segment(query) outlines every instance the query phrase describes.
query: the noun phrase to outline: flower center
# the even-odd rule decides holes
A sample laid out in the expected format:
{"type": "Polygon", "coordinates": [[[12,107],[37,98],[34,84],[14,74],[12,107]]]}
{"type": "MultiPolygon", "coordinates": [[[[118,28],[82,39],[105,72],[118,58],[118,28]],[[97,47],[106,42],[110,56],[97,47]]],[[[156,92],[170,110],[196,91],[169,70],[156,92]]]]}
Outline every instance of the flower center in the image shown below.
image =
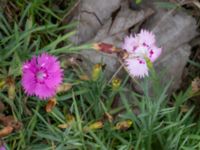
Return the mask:
{"type": "Polygon", "coordinates": [[[40,71],[40,72],[37,73],[37,78],[41,80],[46,76],[46,74],[40,71]]]}
{"type": "Polygon", "coordinates": [[[36,77],[38,82],[43,82],[47,77],[47,73],[45,71],[41,70],[36,73],[36,77]]]}
{"type": "Polygon", "coordinates": [[[136,57],[137,56],[142,57],[147,56],[148,50],[149,49],[145,46],[139,46],[135,51],[134,53],[136,57]]]}

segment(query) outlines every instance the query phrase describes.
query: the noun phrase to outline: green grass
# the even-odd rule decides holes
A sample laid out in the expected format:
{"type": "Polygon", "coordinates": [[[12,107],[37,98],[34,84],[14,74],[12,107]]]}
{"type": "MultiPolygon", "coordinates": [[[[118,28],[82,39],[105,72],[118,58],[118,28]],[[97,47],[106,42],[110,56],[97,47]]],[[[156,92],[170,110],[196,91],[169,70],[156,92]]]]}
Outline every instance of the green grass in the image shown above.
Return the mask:
{"type": "Polygon", "coordinates": [[[79,75],[84,73],[82,69],[78,67],[65,69],[65,76],[64,81],[72,83],[74,85],[71,90],[56,96],[58,103],[54,109],[48,114],[45,110],[45,106],[48,102],[38,100],[38,98],[26,96],[21,87],[20,79],[21,77],[21,66],[23,62],[33,56],[45,51],[58,56],[65,54],[76,53],[81,50],[91,46],[89,45],[74,46],[68,38],[75,33],[75,27],[76,23],[68,24],[62,24],[63,17],[72,5],[72,1],[70,1],[70,6],[65,10],[51,9],[54,2],[50,0],[35,0],[31,2],[23,0],[11,1],[20,11],[18,15],[14,15],[11,23],[4,13],[0,13],[0,78],[1,81],[11,77],[15,80],[16,92],[15,100],[8,98],[7,87],[0,90],[0,99],[7,107],[3,114],[15,116],[15,119],[23,123],[22,129],[3,138],[6,144],[7,150],[36,150],[40,149],[45,150],[65,150],[69,149],[88,150],[129,150],[133,149],[138,150],[173,150],[177,149],[190,150],[200,149],[200,123],[197,118],[194,110],[196,106],[191,105],[189,109],[185,112],[181,111],[182,105],[187,105],[190,98],[191,89],[176,94],[172,97],[167,96],[167,90],[170,84],[161,85],[158,78],[154,75],[147,78],[140,85],[144,94],[139,94],[132,91],[128,83],[129,77],[123,78],[120,87],[114,90],[111,83],[107,82],[103,71],[97,80],[93,80],[83,81],[79,79],[79,75]],[[133,124],[126,130],[118,130],[114,129],[117,122],[131,120],[133,124]],[[85,131],[85,127],[100,120],[104,123],[103,128],[85,131]],[[66,118],[69,114],[73,115],[75,119],[68,128],[64,129],[59,128],[58,125],[68,123],[66,118]],[[113,122],[109,122],[105,117],[105,113],[109,113],[114,118],[113,122]],[[153,81],[153,87],[150,95],[148,88],[149,81],[153,81]],[[112,107],[112,103],[118,99],[119,103],[117,107],[112,107]],[[139,115],[134,113],[135,106],[139,111],[139,115]],[[169,104],[170,101],[174,105],[169,104]]]}

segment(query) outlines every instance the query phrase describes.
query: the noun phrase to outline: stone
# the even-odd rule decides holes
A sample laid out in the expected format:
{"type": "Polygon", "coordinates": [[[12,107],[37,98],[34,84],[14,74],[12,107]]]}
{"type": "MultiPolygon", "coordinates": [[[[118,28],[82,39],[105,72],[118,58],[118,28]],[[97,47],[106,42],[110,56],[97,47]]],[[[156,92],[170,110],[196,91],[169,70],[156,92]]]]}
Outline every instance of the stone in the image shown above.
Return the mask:
{"type": "Polygon", "coordinates": [[[187,44],[182,44],[168,55],[167,55],[161,59],[155,64],[155,68],[158,74],[161,74],[161,84],[166,85],[171,81],[171,84],[168,90],[168,94],[169,92],[170,94],[179,88],[182,80],[182,74],[184,69],[186,65],[191,52],[191,46],[187,44]]]}
{"type": "Polygon", "coordinates": [[[162,56],[161,59],[175,50],[181,45],[188,42],[197,35],[197,30],[196,32],[197,27],[196,20],[192,17],[182,11],[173,12],[169,13],[166,11],[162,10],[158,10],[155,16],[148,20],[145,25],[144,28],[146,28],[154,32],[155,33],[157,42],[159,46],[163,48],[162,56]]]}
{"type": "Polygon", "coordinates": [[[77,35],[72,38],[72,41],[74,41],[78,44],[85,42],[92,39],[96,34],[97,32],[103,25],[106,20],[111,17],[112,12],[119,8],[121,0],[82,0],[80,6],[79,10],[80,12],[76,17],[79,23],[78,27],[78,31],[77,35]]]}

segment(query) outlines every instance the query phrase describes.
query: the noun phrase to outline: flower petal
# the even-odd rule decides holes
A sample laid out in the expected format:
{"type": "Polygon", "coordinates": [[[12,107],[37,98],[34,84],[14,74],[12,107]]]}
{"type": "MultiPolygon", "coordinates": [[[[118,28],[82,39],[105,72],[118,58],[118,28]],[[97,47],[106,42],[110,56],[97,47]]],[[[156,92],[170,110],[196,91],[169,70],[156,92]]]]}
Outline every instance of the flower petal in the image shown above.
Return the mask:
{"type": "Polygon", "coordinates": [[[140,30],[142,31],[138,34],[139,42],[140,44],[144,44],[150,46],[155,44],[155,35],[153,33],[146,30],[140,30]]]}
{"type": "Polygon", "coordinates": [[[155,46],[153,46],[149,49],[148,53],[148,57],[151,61],[152,62],[153,62],[161,55],[162,49],[155,46]]]}
{"type": "Polygon", "coordinates": [[[23,73],[26,73],[26,71],[30,71],[34,73],[37,71],[37,67],[36,69],[37,63],[37,58],[34,56],[31,60],[24,63],[22,67],[22,68],[23,73]]]}
{"type": "Polygon", "coordinates": [[[148,76],[148,68],[145,60],[141,58],[129,58],[125,60],[127,67],[128,70],[131,76],[136,77],[143,78],[141,77],[148,76]]]}
{"type": "Polygon", "coordinates": [[[54,88],[58,87],[61,83],[63,79],[62,71],[58,71],[57,73],[48,73],[48,78],[44,81],[46,85],[50,88],[54,88]]]}
{"type": "Polygon", "coordinates": [[[52,97],[56,94],[56,89],[54,88],[50,88],[45,85],[46,84],[41,84],[39,82],[36,86],[35,91],[35,95],[39,97],[41,99],[46,99],[52,97]]]}
{"type": "Polygon", "coordinates": [[[55,72],[59,70],[60,69],[60,65],[58,61],[57,62],[57,58],[46,53],[44,53],[40,56],[38,56],[38,65],[41,67],[45,68],[50,72],[55,72]]]}
{"type": "Polygon", "coordinates": [[[1,147],[0,145],[0,150],[6,150],[6,149],[4,145],[2,145],[1,147]]]}
{"type": "Polygon", "coordinates": [[[29,70],[27,70],[27,71],[23,73],[22,80],[22,85],[25,91],[28,95],[34,95],[36,85],[35,74],[34,74],[29,70]]]}
{"type": "Polygon", "coordinates": [[[138,41],[139,42],[137,37],[133,37],[132,35],[128,36],[124,39],[124,42],[122,46],[122,49],[126,50],[126,51],[131,53],[134,52],[134,51],[137,47],[139,45],[138,41]]]}

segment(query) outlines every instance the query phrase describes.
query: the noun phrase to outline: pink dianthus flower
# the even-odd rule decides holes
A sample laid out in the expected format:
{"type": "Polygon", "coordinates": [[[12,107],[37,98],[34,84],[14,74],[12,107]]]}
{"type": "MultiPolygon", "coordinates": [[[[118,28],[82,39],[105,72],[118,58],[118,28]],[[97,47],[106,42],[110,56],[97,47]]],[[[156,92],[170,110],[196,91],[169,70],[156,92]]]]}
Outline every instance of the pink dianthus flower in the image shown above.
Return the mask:
{"type": "Polygon", "coordinates": [[[0,150],[6,150],[6,149],[4,145],[2,145],[1,147],[0,145],[0,150]]]}
{"type": "Polygon", "coordinates": [[[122,46],[122,49],[126,51],[128,54],[128,58],[125,59],[125,63],[127,66],[127,68],[131,75],[135,77],[141,77],[148,76],[148,69],[146,59],[147,58],[152,62],[154,62],[160,55],[162,50],[156,46],[156,44],[155,35],[151,32],[144,30],[140,30],[142,31],[138,34],[137,34],[134,36],[131,35],[126,37],[122,46]]]}
{"type": "Polygon", "coordinates": [[[24,63],[22,69],[22,85],[27,95],[32,96],[37,96],[41,99],[46,99],[54,96],[58,87],[61,83],[63,78],[63,70],[61,69],[60,64],[56,57],[48,54],[46,53],[44,53],[40,55],[36,57],[37,56],[33,56],[32,59],[24,63]]]}

